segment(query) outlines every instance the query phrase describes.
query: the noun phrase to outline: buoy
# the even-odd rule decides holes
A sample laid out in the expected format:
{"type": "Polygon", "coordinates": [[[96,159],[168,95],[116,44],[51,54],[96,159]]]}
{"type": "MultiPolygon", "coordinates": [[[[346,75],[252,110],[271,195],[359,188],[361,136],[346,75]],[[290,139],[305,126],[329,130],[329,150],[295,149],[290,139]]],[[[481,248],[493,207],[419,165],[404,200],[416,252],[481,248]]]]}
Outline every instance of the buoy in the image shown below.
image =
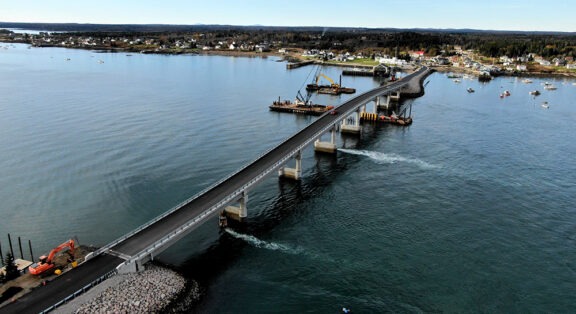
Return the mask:
{"type": "Polygon", "coordinates": [[[56,269],[54,273],[57,275],[59,275],[63,272],[59,269],[56,269]]]}

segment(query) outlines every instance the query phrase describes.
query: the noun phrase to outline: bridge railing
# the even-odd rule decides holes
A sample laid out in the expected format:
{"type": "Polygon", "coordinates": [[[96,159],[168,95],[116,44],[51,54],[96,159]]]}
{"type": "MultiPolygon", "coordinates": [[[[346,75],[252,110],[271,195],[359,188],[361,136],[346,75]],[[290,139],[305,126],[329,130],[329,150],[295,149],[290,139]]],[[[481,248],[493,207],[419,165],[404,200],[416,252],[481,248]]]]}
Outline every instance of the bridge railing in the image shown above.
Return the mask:
{"type": "MultiPolygon", "coordinates": [[[[268,150],[262,153],[252,161],[246,164],[234,172],[202,190],[193,196],[185,200],[163,213],[110,243],[103,247],[87,255],[86,260],[96,256],[106,251],[141,231],[145,229],[185,206],[197,198],[231,178],[271,152],[306,130],[304,128],[268,150]]],[[[342,117],[318,132],[308,140],[276,163],[266,171],[264,175],[255,177],[259,179],[252,183],[250,182],[220,202],[204,212],[199,217],[204,218],[223,206],[221,203],[227,204],[233,201],[242,191],[247,190],[246,186],[250,186],[261,180],[272,171],[276,169],[281,165],[285,163],[298,151],[302,149],[321,136],[333,127],[344,117],[342,117]]],[[[359,95],[347,101],[353,101],[363,97],[368,94],[374,91],[370,90],[359,95]]],[[[181,232],[172,232],[159,241],[165,243],[166,238],[172,238],[181,232]]],[[[400,88],[408,83],[399,81],[395,83],[394,89],[400,88]]],[[[196,223],[197,219],[194,219],[185,225],[192,225],[196,223]]],[[[150,253],[150,247],[141,254],[146,255],[150,253]]],[[[404,78],[406,80],[418,73],[416,72],[404,78]]],[[[343,113],[343,116],[352,112],[353,110],[349,112],[343,113]]]]}
{"type": "Polygon", "coordinates": [[[98,284],[111,277],[115,275],[117,272],[116,270],[112,270],[98,278],[86,285],[82,288],[78,290],[46,309],[39,313],[43,314],[50,312],[54,310],[58,307],[71,301],[82,294],[86,292],[98,284]]]}

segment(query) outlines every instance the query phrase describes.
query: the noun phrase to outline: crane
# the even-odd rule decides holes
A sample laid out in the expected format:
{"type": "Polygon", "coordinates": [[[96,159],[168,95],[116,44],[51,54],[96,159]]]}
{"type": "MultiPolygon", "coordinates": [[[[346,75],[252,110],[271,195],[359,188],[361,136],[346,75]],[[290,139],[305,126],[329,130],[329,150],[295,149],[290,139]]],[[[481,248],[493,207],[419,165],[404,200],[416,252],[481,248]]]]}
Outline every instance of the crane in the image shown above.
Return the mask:
{"type": "Polygon", "coordinates": [[[67,248],[70,250],[67,252],[73,256],[75,247],[74,246],[74,241],[71,239],[51,250],[48,256],[44,255],[39,257],[39,262],[31,265],[28,269],[31,275],[38,275],[42,274],[51,269],[56,265],[52,262],[55,254],[67,248]]]}
{"type": "Polygon", "coordinates": [[[339,88],[340,86],[340,84],[336,84],[331,78],[326,75],[322,73],[318,73],[320,74],[316,76],[316,84],[318,84],[320,77],[323,77],[329,81],[331,85],[331,87],[335,88],[339,88]]]}
{"type": "Polygon", "coordinates": [[[323,88],[330,88],[339,91],[341,87],[341,85],[334,82],[334,80],[322,73],[320,73],[320,68],[318,68],[315,74],[315,79],[313,83],[307,84],[306,89],[308,91],[317,91],[323,88]],[[330,82],[330,86],[326,85],[319,85],[319,83],[321,76],[330,82]]]}

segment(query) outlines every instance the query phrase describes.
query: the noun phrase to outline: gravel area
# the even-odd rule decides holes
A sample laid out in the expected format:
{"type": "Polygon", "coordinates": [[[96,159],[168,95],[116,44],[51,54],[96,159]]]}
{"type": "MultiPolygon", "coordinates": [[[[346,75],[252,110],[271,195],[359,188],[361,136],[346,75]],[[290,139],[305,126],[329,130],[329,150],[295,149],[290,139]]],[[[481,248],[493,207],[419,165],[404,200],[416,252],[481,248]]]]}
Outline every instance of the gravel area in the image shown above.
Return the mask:
{"type": "Polygon", "coordinates": [[[154,265],[147,265],[145,270],[141,272],[130,274],[116,275],[104,281],[81,296],[66,304],[56,309],[53,313],[75,313],[79,314],[90,313],[158,313],[169,306],[171,302],[175,301],[186,288],[186,279],[170,269],[154,265]]]}

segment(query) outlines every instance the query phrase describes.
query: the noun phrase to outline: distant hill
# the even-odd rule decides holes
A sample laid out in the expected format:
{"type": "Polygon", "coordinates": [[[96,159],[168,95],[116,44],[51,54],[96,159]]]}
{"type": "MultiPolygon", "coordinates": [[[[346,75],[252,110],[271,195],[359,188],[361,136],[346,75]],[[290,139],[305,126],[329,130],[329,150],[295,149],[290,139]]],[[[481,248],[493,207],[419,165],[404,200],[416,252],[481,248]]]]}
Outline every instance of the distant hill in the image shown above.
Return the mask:
{"type": "Polygon", "coordinates": [[[367,28],[310,26],[294,27],[251,25],[247,26],[231,25],[206,25],[202,24],[188,25],[152,24],[91,24],[69,23],[32,23],[0,22],[0,28],[15,28],[40,31],[55,32],[190,32],[224,30],[253,30],[280,31],[323,32],[362,32],[366,33],[379,32],[387,32],[391,33],[404,32],[445,33],[449,33],[504,34],[565,35],[576,35],[576,32],[532,31],[513,31],[491,30],[463,29],[410,28],[367,28]]]}

